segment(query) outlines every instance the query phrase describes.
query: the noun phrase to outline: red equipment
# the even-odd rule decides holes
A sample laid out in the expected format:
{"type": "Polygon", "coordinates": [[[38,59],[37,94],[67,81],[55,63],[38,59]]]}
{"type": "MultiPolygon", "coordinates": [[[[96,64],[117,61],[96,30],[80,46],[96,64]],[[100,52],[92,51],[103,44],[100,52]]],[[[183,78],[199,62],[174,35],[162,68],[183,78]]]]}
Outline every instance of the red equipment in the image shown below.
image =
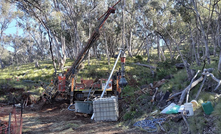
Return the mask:
{"type": "Polygon", "coordinates": [[[72,105],[74,97],[76,99],[83,99],[85,95],[83,92],[86,90],[84,89],[89,89],[92,85],[92,83],[95,88],[101,87],[99,88],[102,89],[102,80],[101,82],[94,85],[92,80],[84,80],[80,83],[76,83],[76,76],[78,72],[80,67],[79,66],[84,59],[86,58],[90,48],[92,47],[95,41],[99,38],[100,34],[99,32],[105,22],[108,18],[110,14],[115,13],[115,9],[116,10],[114,7],[122,0],[119,0],[118,2],[111,7],[108,8],[107,12],[106,12],[98,19],[101,20],[100,23],[93,33],[89,40],[88,40],[87,44],[82,50],[79,54],[77,58],[74,62],[70,69],[69,69],[65,75],[66,76],[58,76],[58,79],[56,83],[54,83],[55,87],[50,88],[50,87],[46,89],[45,94],[44,93],[45,98],[52,98],[56,97],[56,95],[60,94],[63,96],[70,96],[70,102],[72,105]],[[100,19],[103,18],[102,20],[100,19]]]}

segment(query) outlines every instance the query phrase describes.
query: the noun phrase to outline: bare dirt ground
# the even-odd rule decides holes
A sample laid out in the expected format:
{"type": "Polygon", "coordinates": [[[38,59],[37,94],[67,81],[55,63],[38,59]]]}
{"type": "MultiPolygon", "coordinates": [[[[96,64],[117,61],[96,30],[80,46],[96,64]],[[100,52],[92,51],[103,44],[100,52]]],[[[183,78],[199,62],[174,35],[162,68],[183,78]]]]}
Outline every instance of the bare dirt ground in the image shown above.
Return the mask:
{"type": "Polygon", "coordinates": [[[31,110],[34,108],[25,108],[23,115],[23,134],[77,134],[131,134],[144,133],[144,132],[138,129],[134,128],[129,128],[118,125],[121,123],[117,122],[95,122],[90,119],[90,116],[85,117],[85,115],[76,115],[74,111],[69,111],[66,106],[68,105],[65,103],[57,103],[55,104],[48,104],[43,106],[41,110],[31,110]]]}

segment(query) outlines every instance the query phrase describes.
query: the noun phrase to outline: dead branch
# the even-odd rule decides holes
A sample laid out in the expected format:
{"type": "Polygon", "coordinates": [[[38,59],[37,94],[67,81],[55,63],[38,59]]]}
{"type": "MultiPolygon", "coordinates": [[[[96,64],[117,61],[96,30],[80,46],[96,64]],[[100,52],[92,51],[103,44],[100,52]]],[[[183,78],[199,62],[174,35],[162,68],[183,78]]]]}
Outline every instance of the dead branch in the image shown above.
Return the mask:
{"type": "Polygon", "coordinates": [[[202,89],[206,79],[206,77],[204,77],[203,81],[200,88],[199,89],[197,94],[195,98],[195,100],[197,100],[202,89]]]}
{"type": "Polygon", "coordinates": [[[190,90],[203,80],[203,76],[200,77],[200,78],[195,81],[190,85],[185,88],[182,92],[179,102],[180,106],[182,104],[187,93],[188,88],[190,90]]]}
{"type": "Polygon", "coordinates": [[[221,83],[221,80],[218,79],[211,73],[206,72],[201,74],[204,75],[208,77],[211,76],[211,78],[217,82],[218,82],[218,84],[214,90],[214,91],[217,90],[221,83]]]}
{"type": "Polygon", "coordinates": [[[188,129],[187,133],[189,133],[190,129],[189,125],[186,119],[183,114],[182,112],[181,116],[182,115],[184,122],[185,122],[188,129]]]}
{"type": "Polygon", "coordinates": [[[204,75],[208,77],[211,76],[212,79],[219,83],[221,80],[217,79],[212,73],[209,73],[205,72],[207,73],[202,73],[202,75],[204,75]]]}
{"type": "Polygon", "coordinates": [[[220,81],[214,90],[215,92],[217,90],[221,83],[221,81],[220,81]]]}
{"type": "Polygon", "coordinates": [[[151,69],[155,69],[157,68],[149,65],[137,63],[131,63],[139,66],[141,66],[146,67],[151,69]]]}
{"type": "Polygon", "coordinates": [[[199,69],[198,71],[192,79],[190,85],[189,89],[187,91],[186,99],[186,103],[188,103],[189,96],[190,88],[193,82],[193,81],[199,73],[200,71],[199,69]]]}
{"type": "Polygon", "coordinates": [[[167,101],[169,101],[175,97],[183,93],[181,92],[183,91],[176,93],[170,96],[167,101]]]}
{"type": "Polygon", "coordinates": [[[152,97],[151,103],[152,102],[154,102],[155,97],[158,91],[158,88],[156,88],[156,90],[153,96],[152,97]]]}

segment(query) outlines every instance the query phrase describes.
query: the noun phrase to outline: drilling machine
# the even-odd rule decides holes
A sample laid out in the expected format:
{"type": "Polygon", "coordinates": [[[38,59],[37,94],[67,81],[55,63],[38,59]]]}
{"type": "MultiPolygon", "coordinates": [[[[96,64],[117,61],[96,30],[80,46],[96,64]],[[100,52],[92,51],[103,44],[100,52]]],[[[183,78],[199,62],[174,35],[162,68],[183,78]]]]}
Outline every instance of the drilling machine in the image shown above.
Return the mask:
{"type": "MultiPolygon", "coordinates": [[[[70,104],[72,104],[74,99],[77,100],[80,98],[84,98],[84,94],[82,92],[85,90],[79,91],[74,90],[80,87],[76,82],[76,77],[78,73],[80,68],[80,64],[85,60],[88,54],[90,48],[94,45],[95,41],[99,38],[100,34],[100,30],[103,26],[105,22],[108,18],[110,14],[115,13],[116,8],[114,8],[121,0],[118,1],[118,2],[111,7],[109,7],[107,11],[99,18],[100,22],[99,24],[88,41],[86,46],[82,49],[77,58],[72,65],[70,69],[69,68],[64,76],[59,76],[53,81],[52,81],[50,85],[45,88],[45,91],[42,98],[45,100],[50,100],[54,98],[59,95],[63,97],[64,98],[69,98],[70,100],[70,104]]],[[[111,93],[116,92],[120,95],[121,90],[127,83],[126,79],[124,78],[125,74],[124,69],[125,62],[125,58],[126,58],[124,50],[121,54],[121,69],[117,74],[117,75],[112,81],[112,88],[111,93]]],[[[105,81],[105,79],[100,79],[98,84],[97,82],[97,87],[98,86],[102,86],[103,81],[105,81]]],[[[96,84],[93,84],[93,80],[92,82],[86,81],[90,83],[89,86],[95,85],[96,87],[96,84]]],[[[82,83],[83,85],[86,83],[82,83]]]]}

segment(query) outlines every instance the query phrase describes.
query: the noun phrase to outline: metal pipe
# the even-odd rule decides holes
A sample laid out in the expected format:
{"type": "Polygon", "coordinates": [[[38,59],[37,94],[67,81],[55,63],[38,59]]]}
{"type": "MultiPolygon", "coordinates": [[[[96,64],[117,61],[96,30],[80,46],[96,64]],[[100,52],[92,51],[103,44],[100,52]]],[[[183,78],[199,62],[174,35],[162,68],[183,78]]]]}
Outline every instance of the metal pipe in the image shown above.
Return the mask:
{"type": "Polygon", "coordinates": [[[9,115],[9,119],[8,130],[8,134],[10,134],[11,124],[11,112],[9,115]]]}
{"type": "Polygon", "coordinates": [[[71,88],[71,92],[70,97],[71,95],[70,101],[70,105],[74,104],[73,103],[73,94],[74,96],[73,92],[75,84],[75,78],[72,78],[71,88]]]}
{"type": "Polygon", "coordinates": [[[113,68],[109,77],[107,81],[104,89],[100,98],[103,98],[103,96],[105,92],[111,78],[117,63],[121,54],[122,50],[121,49],[116,60],[113,68]]]}
{"type": "Polygon", "coordinates": [[[70,107],[76,105],[74,104],[70,105],[69,104],[68,110],[71,111],[75,111],[75,109],[71,109],[70,107]]]}
{"type": "MultiPolygon", "coordinates": [[[[112,77],[112,75],[116,66],[122,51],[121,49],[120,51],[114,65],[110,75],[107,81],[104,89],[100,98],[103,98],[104,92],[105,94],[106,89],[111,77],[112,77]]],[[[91,118],[92,120],[94,117],[94,112],[91,118]]]]}

